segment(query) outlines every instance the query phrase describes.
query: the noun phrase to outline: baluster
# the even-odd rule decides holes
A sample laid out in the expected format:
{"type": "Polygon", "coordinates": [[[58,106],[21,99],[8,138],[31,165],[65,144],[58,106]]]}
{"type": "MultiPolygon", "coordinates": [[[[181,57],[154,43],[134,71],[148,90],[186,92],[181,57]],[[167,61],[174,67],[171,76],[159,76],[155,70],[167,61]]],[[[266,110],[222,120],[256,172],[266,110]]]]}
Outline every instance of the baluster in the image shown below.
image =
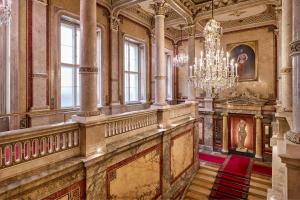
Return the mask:
{"type": "Polygon", "coordinates": [[[19,162],[21,161],[21,152],[22,144],[19,142],[15,144],[14,147],[14,159],[15,157],[14,161],[18,163],[19,162]]]}
{"type": "Polygon", "coordinates": [[[5,161],[4,162],[6,166],[11,165],[12,163],[12,146],[9,144],[7,144],[4,148],[5,157],[5,161]]]}
{"type": "Polygon", "coordinates": [[[77,129],[75,132],[74,130],[74,146],[77,146],[79,143],[79,133],[77,129]]]}
{"type": "Polygon", "coordinates": [[[24,149],[23,153],[24,151],[24,157],[23,155],[24,159],[25,160],[29,160],[30,158],[30,141],[25,141],[24,144],[23,149],[24,149]]]}
{"type": "Polygon", "coordinates": [[[32,155],[35,159],[38,155],[38,143],[39,143],[38,139],[34,139],[33,141],[32,139],[32,146],[31,147],[32,151],[32,155]]]}
{"type": "Polygon", "coordinates": [[[46,153],[46,145],[47,141],[46,138],[42,138],[40,141],[40,153],[41,155],[45,155],[46,153]]]}
{"type": "Polygon", "coordinates": [[[62,149],[66,149],[67,145],[67,138],[66,133],[62,133],[61,135],[62,141],[61,140],[62,148],[62,149]]]}
{"type": "Polygon", "coordinates": [[[68,146],[69,148],[72,147],[72,132],[69,132],[68,135],[68,146]]]}
{"type": "Polygon", "coordinates": [[[54,142],[54,137],[53,136],[49,136],[48,139],[48,153],[53,153],[54,147],[53,148],[54,142]]]}
{"type": "Polygon", "coordinates": [[[55,144],[55,151],[59,151],[61,146],[61,140],[62,140],[60,135],[59,134],[55,136],[55,142],[54,140],[55,144]]]}

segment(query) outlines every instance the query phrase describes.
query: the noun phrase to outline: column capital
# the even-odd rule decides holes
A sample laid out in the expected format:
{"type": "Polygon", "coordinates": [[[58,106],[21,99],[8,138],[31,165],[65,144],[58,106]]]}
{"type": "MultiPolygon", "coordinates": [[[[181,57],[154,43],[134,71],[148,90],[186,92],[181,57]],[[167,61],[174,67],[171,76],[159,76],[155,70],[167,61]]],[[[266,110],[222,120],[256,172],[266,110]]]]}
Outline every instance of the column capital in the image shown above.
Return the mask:
{"type": "Polygon", "coordinates": [[[290,44],[290,48],[291,56],[292,56],[296,54],[300,54],[300,40],[296,40],[298,41],[294,41],[290,44]]]}
{"type": "Polygon", "coordinates": [[[194,37],[196,32],[196,28],[195,24],[191,24],[187,26],[186,27],[188,34],[189,37],[194,37]]]}
{"type": "Polygon", "coordinates": [[[228,115],[228,112],[225,112],[221,113],[221,116],[226,117],[228,117],[229,113],[228,115]]]}
{"type": "Polygon", "coordinates": [[[116,16],[111,16],[110,19],[110,26],[111,30],[118,31],[119,29],[120,19],[116,16]]]}
{"type": "Polygon", "coordinates": [[[152,6],[154,7],[155,15],[161,15],[165,16],[166,10],[166,5],[164,0],[157,0],[153,3],[156,3],[152,6]]]}
{"type": "Polygon", "coordinates": [[[263,119],[263,116],[260,114],[256,115],[255,114],[255,119],[263,119]]]}

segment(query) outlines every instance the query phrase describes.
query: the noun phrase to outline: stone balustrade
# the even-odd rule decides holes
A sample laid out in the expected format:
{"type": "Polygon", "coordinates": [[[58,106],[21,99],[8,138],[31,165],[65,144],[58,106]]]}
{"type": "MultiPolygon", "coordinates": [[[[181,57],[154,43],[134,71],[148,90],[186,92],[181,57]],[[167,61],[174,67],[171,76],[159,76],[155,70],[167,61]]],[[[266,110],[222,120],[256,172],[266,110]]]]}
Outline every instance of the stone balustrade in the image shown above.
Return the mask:
{"type": "Polygon", "coordinates": [[[8,168],[19,169],[30,169],[30,164],[36,159],[47,159],[46,157],[53,155],[52,162],[58,161],[67,157],[72,157],[80,154],[79,148],[80,142],[80,132],[78,124],[74,123],[68,123],[64,124],[59,124],[55,125],[43,126],[32,128],[18,130],[5,132],[0,133],[0,174],[7,172],[8,168]],[[70,150],[71,151],[65,154],[62,152],[70,150]],[[63,153],[61,156],[57,156],[58,153],[63,153]],[[73,151],[73,149],[77,149],[77,151],[73,151]]]}
{"type": "Polygon", "coordinates": [[[139,129],[149,126],[154,125],[158,123],[157,114],[157,110],[155,110],[149,109],[151,110],[142,111],[127,113],[119,115],[110,116],[106,119],[105,128],[105,137],[110,137],[114,136],[139,129]]]}

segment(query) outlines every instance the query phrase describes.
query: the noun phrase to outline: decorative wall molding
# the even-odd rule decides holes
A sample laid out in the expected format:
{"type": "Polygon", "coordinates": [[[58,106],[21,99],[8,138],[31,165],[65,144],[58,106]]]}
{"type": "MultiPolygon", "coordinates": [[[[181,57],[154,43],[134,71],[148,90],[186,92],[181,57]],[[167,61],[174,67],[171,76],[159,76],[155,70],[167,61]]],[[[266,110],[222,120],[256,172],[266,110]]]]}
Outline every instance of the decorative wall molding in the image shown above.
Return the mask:
{"type": "Polygon", "coordinates": [[[292,142],[292,143],[299,144],[300,144],[300,134],[298,133],[294,133],[293,131],[289,131],[286,136],[288,140],[292,142]]]}

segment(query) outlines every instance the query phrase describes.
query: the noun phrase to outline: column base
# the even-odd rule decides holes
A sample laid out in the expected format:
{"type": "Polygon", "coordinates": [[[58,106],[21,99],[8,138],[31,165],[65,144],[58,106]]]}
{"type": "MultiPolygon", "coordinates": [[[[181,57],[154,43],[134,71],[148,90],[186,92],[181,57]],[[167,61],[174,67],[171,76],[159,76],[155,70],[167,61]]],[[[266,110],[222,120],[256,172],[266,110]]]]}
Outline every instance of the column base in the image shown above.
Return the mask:
{"type": "Polygon", "coordinates": [[[264,158],[260,155],[255,155],[255,158],[259,160],[262,160],[264,158]]]}
{"type": "Polygon", "coordinates": [[[105,116],[103,113],[102,115],[92,116],[87,116],[89,117],[74,115],[72,117],[72,121],[75,122],[81,123],[85,124],[91,122],[99,121],[105,117],[105,116]]]}
{"type": "Polygon", "coordinates": [[[230,152],[227,150],[223,150],[222,148],[221,153],[224,154],[228,154],[230,152]]]}
{"type": "Polygon", "coordinates": [[[151,108],[156,109],[163,109],[170,108],[170,105],[165,103],[166,104],[155,104],[151,105],[151,108]]]}

